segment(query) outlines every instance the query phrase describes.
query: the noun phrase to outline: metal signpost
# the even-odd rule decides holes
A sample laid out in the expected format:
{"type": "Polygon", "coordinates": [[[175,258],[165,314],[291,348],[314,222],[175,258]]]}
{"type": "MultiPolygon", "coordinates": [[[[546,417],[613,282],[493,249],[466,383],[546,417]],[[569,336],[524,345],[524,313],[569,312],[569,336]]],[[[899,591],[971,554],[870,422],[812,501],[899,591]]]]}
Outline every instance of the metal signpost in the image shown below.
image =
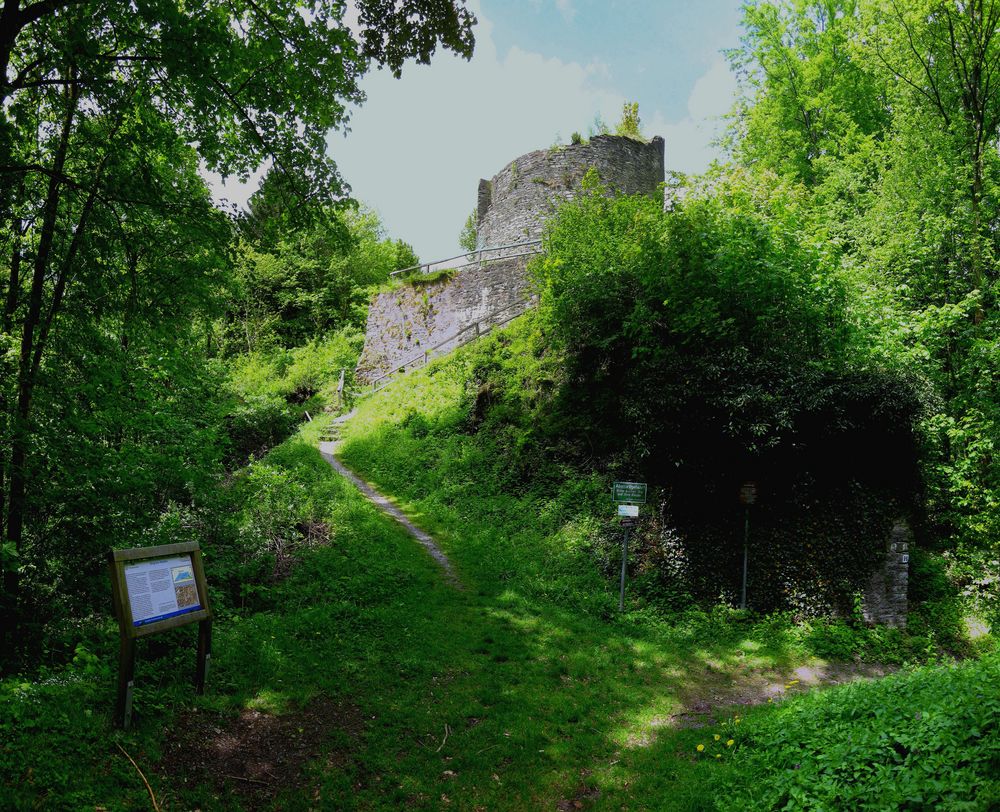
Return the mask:
{"type": "Polygon", "coordinates": [[[740,609],[746,609],[747,578],[748,570],[748,555],[749,521],[750,506],[756,502],[757,496],[757,486],[755,482],[751,481],[747,481],[741,486],[739,497],[745,508],[744,537],[742,583],[740,609]]]}
{"type": "Polygon", "coordinates": [[[639,505],[646,503],[647,483],[627,482],[613,482],[613,499],[618,505],[617,513],[621,520],[621,524],[623,528],[622,563],[620,585],[619,612],[624,611],[624,599],[627,570],[628,545],[630,528],[637,523],[639,512],[639,505]]]}
{"type": "Polygon", "coordinates": [[[195,622],[199,623],[197,666],[195,683],[198,694],[204,691],[211,655],[211,629],[212,619],[200,548],[196,541],[161,546],[110,551],[108,557],[115,611],[120,630],[120,659],[115,722],[125,729],[130,728],[137,639],[158,632],[195,622]]]}

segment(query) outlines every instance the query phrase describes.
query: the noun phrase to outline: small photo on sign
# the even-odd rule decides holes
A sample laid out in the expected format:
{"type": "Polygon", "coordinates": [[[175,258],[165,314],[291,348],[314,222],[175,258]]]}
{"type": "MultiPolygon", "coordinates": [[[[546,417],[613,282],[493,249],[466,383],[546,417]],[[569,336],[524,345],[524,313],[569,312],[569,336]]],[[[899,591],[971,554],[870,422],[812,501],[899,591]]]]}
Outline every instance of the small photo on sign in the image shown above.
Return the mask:
{"type": "Polygon", "coordinates": [[[177,605],[178,609],[198,606],[198,596],[192,567],[188,565],[180,566],[171,569],[177,605]]]}

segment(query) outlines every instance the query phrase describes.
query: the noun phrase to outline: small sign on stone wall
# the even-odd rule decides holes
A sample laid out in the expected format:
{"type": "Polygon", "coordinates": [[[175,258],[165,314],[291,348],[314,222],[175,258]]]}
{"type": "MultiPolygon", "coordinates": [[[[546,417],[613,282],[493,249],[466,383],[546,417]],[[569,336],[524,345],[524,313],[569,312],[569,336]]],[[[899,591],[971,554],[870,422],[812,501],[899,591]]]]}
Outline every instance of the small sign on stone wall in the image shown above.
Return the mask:
{"type": "Polygon", "coordinates": [[[873,574],[864,595],[862,611],[865,622],[902,628],[906,627],[908,606],[908,589],[909,547],[912,542],[912,531],[905,520],[900,520],[895,523],[886,544],[885,560],[882,567],[873,574]]]}

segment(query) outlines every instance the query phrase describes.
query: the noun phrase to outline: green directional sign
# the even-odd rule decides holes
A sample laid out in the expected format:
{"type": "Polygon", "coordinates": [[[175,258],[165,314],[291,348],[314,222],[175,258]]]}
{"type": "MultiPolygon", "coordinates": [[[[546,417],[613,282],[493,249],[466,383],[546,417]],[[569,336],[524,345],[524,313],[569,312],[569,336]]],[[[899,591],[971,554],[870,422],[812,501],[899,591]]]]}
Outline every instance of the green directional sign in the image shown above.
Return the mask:
{"type": "Polygon", "coordinates": [[[646,483],[632,482],[613,482],[613,500],[618,503],[639,504],[646,504],[646,497],[647,487],[646,483]]]}

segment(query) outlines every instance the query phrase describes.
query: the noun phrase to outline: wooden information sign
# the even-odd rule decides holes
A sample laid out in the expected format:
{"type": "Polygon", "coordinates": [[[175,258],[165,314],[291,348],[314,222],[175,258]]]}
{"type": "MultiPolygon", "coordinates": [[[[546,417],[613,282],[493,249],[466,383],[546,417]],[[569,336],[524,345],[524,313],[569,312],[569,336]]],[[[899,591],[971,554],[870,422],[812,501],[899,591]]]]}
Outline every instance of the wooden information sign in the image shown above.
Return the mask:
{"type": "Polygon", "coordinates": [[[211,655],[211,613],[200,548],[196,541],[161,546],[110,551],[108,555],[115,611],[120,630],[120,655],[116,723],[126,729],[130,726],[137,638],[196,622],[199,622],[197,665],[195,682],[198,693],[203,693],[211,655]]]}
{"type": "Polygon", "coordinates": [[[752,505],[756,503],[758,494],[757,483],[752,481],[747,481],[742,484],[739,491],[739,498],[741,503],[745,505],[752,505]]]}

